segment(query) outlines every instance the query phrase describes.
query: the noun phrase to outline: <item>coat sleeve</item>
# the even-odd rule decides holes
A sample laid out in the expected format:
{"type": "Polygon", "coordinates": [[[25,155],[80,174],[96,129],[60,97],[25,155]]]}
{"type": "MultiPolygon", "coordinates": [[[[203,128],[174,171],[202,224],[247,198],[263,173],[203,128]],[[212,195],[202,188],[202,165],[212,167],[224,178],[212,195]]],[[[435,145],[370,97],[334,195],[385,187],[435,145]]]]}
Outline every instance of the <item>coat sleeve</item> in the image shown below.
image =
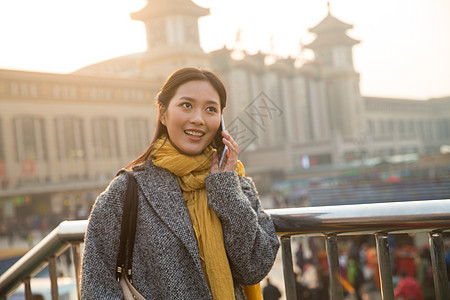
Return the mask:
{"type": "Polygon", "coordinates": [[[226,251],[230,262],[230,266],[235,280],[244,285],[252,285],[258,283],[268,274],[272,267],[280,244],[271,218],[262,210],[256,189],[251,179],[244,177],[238,176],[236,172],[227,171],[208,175],[205,179],[208,203],[216,213],[222,224],[226,251]]]}
{"type": "Polygon", "coordinates": [[[122,299],[122,291],[115,277],[117,256],[118,252],[121,223],[123,200],[126,189],[127,180],[126,176],[122,174],[115,178],[108,187],[97,199],[95,203],[89,219],[85,240],[82,262],[81,295],[81,299],[122,299]]]}

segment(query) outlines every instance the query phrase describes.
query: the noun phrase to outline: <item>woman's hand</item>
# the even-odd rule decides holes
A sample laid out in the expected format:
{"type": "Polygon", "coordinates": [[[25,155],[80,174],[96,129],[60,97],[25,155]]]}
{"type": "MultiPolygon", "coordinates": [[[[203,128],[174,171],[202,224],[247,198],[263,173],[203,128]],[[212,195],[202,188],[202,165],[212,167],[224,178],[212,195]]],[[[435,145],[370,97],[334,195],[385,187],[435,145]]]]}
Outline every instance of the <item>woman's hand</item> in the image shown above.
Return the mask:
{"type": "Polygon", "coordinates": [[[213,152],[213,161],[211,169],[211,173],[216,173],[224,171],[235,171],[237,167],[239,148],[238,144],[234,140],[228,133],[227,131],[222,131],[223,142],[228,148],[224,161],[221,168],[218,167],[219,160],[217,152],[213,152]]]}

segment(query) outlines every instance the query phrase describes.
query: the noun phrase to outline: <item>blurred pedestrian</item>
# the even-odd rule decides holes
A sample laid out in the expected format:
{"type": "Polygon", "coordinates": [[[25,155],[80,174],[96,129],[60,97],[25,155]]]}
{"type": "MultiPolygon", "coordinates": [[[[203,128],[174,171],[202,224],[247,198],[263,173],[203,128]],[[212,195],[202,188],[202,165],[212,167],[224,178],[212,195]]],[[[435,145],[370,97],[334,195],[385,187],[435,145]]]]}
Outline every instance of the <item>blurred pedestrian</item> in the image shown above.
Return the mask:
{"type": "Polygon", "coordinates": [[[310,299],[311,299],[315,300],[320,299],[320,285],[319,276],[317,268],[313,263],[311,259],[307,259],[306,261],[305,259],[304,272],[302,273],[301,280],[301,284],[307,288],[310,294],[310,299]]]}
{"type": "Polygon", "coordinates": [[[361,300],[361,287],[364,282],[364,277],[361,264],[359,260],[359,250],[355,245],[350,249],[348,258],[347,269],[347,280],[352,286],[354,288],[357,299],[361,300]]]}
{"type": "Polygon", "coordinates": [[[303,241],[301,239],[298,244],[298,248],[296,252],[296,264],[301,271],[303,271],[304,263],[303,245],[302,244],[303,241]]]}
{"type": "Polygon", "coordinates": [[[278,300],[280,297],[281,299],[281,293],[279,289],[274,285],[271,283],[270,278],[267,278],[266,280],[266,284],[263,289],[263,299],[266,300],[278,300]]]}
{"type": "Polygon", "coordinates": [[[394,293],[395,299],[402,300],[424,300],[423,291],[422,293],[421,287],[418,281],[414,277],[410,276],[403,271],[400,274],[400,280],[395,288],[394,293]]]}
{"type": "Polygon", "coordinates": [[[404,271],[408,276],[412,277],[416,277],[416,259],[418,252],[416,247],[412,245],[407,244],[403,244],[396,248],[394,252],[395,265],[396,267],[395,273],[399,274],[404,271]]]}
{"type": "Polygon", "coordinates": [[[422,289],[424,296],[425,300],[435,300],[434,283],[433,274],[432,270],[431,257],[430,250],[425,246],[420,252],[419,261],[417,265],[417,279],[422,289]]]}
{"type": "Polygon", "coordinates": [[[381,287],[381,281],[380,283],[378,264],[377,251],[375,247],[371,246],[371,247],[367,248],[366,253],[367,262],[366,266],[368,275],[366,276],[371,277],[372,281],[377,288],[380,289],[381,287]]]}

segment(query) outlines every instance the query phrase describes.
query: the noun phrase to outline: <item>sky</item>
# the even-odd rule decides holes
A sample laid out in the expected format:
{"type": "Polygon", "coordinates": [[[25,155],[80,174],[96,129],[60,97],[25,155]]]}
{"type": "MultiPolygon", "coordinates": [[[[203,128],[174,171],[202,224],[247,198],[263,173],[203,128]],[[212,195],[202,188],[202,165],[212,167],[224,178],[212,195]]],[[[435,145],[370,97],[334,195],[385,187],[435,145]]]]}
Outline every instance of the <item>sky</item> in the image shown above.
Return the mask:
{"type": "MultiPolygon", "coordinates": [[[[353,49],[355,70],[361,75],[361,93],[365,96],[423,99],[450,96],[450,0],[329,0],[332,15],[345,22],[353,24],[354,28],[348,31],[348,35],[362,42],[353,49]]],[[[146,0],[0,0],[0,68],[45,72],[69,73],[88,65],[119,56],[146,51],[145,30],[143,23],[131,19],[129,14],[145,6],[146,0]]],[[[283,57],[299,55],[300,43],[307,44],[316,37],[308,31],[327,15],[327,0],[193,0],[199,5],[210,9],[210,15],[199,19],[201,45],[206,52],[225,47],[233,48],[236,44],[236,33],[240,31],[240,47],[251,53],[261,51],[283,57]]],[[[307,51],[303,54],[310,59],[311,53],[307,51]]]]}

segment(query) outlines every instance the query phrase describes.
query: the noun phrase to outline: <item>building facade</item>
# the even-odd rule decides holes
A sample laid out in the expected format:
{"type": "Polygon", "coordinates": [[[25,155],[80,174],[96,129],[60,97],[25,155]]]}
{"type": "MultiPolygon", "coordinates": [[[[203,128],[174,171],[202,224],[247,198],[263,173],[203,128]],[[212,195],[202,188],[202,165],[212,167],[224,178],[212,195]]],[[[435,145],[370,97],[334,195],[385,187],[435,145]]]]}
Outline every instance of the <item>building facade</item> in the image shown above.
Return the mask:
{"type": "Polygon", "coordinates": [[[233,59],[234,49],[223,48],[206,54],[201,48],[197,19],[210,12],[188,0],[154,0],[141,10],[131,14],[132,18],[144,22],[147,32],[147,51],[116,58],[85,67],[71,74],[54,74],[6,70],[0,70],[0,215],[2,219],[27,216],[37,212],[43,215],[62,215],[66,218],[79,214],[82,207],[89,207],[119,169],[143,152],[153,136],[157,115],[153,100],[165,79],[175,69],[185,66],[194,66],[213,70],[224,80],[229,96],[225,117],[228,129],[241,146],[241,157],[249,175],[254,176],[262,192],[269,192],[271,181],[298,174],[321,167],[401,154],[421,154],[438,152],[441,146],[450,144],[450,97],[425,100],[379,98],[362,96],[359,89],[359,74],[354,70],[352,48],[358,41],[348,36],[347,32],[352,26],[334,17],[329,11],[325,18],[309,30],[317,36],[307,47],[315,53],[315,59],[297,67],[295,58],[277,59],[268,64],[268,55],[243,53],[240,59],[233,59]]]}
{"type": "Polygon", "coordinates": [[[6,70],[0,70],[0,198],[1,216],[5,218],[27,216],[34,212],[46,215],[62,215],[67,218],[72,217],[89,205],[106,186],[117,171],[143,151],[151,138],[155,127],[152,122],[156,117],[153,103],[149,101],[157,90],[157,85],[147,80],[129,80],[72,75],[51,74],[6,70]]]}

